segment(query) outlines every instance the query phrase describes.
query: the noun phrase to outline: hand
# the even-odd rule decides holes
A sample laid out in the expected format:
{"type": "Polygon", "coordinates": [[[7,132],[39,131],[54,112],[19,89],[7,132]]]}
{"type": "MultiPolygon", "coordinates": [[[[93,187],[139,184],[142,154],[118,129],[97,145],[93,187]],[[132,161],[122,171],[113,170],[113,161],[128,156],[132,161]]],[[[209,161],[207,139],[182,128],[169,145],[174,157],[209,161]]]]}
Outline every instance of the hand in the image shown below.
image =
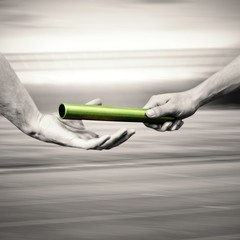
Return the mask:
{"type": "MultiPolygon", "coordinates": [[[[55,114],[47,114],[39,117],[39,120],[37,126],[37,131],[34,131],[34,134],[28,134],[33,137],[45,142],[55,143],[55,144],[72,147],[85,149],[89,150],[90,149],[98,150],[109,149],[113,148],[121,144],[130,138],[135,132],[132,128],[131,130],[125,129],[121,129],[111,135],[106,135],[99,137],[97,134],[86,129],[85,128],[81,120],[65,120],[61,119],[55,114]]],[[[96,99],[88,103],[90,105],[101,105],[101,99],[96,99]]]]}
{"type": "Polygon", "coordinates": [[[163,116],[171,116],[177,119],[174,121],[169,121],[162,124],[153,124],[143,123],[148,127],[162,132],[167,131],[172,131],[180,129],[184,122],[181,120],[192,115],[196,112],[197,108],[195,103],[194,103],[192,94],[186,91],[186,92],[173,93],[169,94],[165,94],[152,96],[148,102],[144,107],[146,109],[150,109],[146,113],[147,117],[151,118],[155,118],[163,116]]]}

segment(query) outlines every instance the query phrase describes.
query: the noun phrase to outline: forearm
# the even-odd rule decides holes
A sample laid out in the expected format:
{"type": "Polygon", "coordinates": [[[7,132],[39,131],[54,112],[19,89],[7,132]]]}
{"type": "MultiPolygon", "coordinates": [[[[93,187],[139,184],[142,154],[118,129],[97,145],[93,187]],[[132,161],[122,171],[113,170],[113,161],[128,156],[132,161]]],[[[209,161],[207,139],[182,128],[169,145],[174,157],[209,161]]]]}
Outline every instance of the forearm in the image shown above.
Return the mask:
{"type": "Polygon", "coordinates": [[[31,134],[31,132],[34,132],[34,123],[41,115],[32,99],[22,84],[8,62],[3,55],[0,54],[0,84],[1,88],[0,101],[0,113],[4,116],[22,131],[28,134],[31,134]]]}
{"type": "Polygon", "coordinates": [[[240,87],[240,55],[239,57],[235,59],[235,60],[218,72],[194,88],[190,90],[189,91],[193,97],[194,101],[196,105],[196,109],[211,101],[219,97],[237,89],[240,87]]]}

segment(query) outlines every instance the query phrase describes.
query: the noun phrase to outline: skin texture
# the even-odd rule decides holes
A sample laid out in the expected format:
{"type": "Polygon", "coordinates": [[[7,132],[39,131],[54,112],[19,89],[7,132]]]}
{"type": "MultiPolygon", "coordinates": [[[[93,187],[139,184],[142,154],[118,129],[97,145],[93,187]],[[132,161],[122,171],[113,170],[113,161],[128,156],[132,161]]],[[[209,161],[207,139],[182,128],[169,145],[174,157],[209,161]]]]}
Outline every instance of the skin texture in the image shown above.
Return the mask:
{"type": "MultiPolygon", "coordinates": [[[[0,101],[0,113],[5,117],[24,133],[39,140],[64,146],[79,148],[88,150],[91,149],[96,150],[111,149],[121,144],[129,139],[135,132],[133,129],[120,129],[111,135],[98,136],[96,133],[90,131],[85,128],[82,121],[70,120],[63,120],[58,118],[57,114],[42,114],[38,109],[31,97],[20,81],[8,62],[2,54],[0,54],[0,84],[1,88],[0,101]]],[[[87,104],[94,105],[101,105],[102,103],[100,99],[95,99],[87,104]]]]}
{"type": "Polygon", "coordinates": [[[149,110],[146,113],[149,118],[155,118],[163,116],[169,116],[176,117],[177,120],[170,122],[166,122],[162,125],[152,124],[144,124],[148,127],[161,132],[168,131],[172,131],[180,129],[183,124],[182,119],[192,116],[200,107],[209,102],[217,98],[235,90],[240,88],[240,56],[233,61],[221,70],[194,88],[187,91],[175,93],[164,94],[156,95],[152,96],[144,107],[144,108],[149,110]]]}

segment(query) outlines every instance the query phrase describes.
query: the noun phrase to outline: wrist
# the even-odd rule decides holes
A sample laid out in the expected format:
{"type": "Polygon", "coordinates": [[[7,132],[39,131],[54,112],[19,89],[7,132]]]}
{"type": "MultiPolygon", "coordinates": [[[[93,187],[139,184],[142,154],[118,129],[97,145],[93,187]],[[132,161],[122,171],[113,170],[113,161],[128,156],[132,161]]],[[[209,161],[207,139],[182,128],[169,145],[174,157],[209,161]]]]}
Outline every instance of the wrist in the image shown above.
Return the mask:
{"type": "Polygon", "coordinates": [[[22,131],[26,134],[30,136],[35,138],[38,134],[39,136],[40,128],[40,123],[43,116],[43,114],[39,112],[36,112],[21,128],[22,131]]]}
{"type": "Polygon", "coordinates": [[[191,89],[187,91],[188,94],[193,108],[195,112],[196,111],[198,110],[198,107],[199,109],[202,105],[201,104],[202,101],[201,98],[201,93],[200,88],[199,90],[196,86],[196,88],[191,89]]]}

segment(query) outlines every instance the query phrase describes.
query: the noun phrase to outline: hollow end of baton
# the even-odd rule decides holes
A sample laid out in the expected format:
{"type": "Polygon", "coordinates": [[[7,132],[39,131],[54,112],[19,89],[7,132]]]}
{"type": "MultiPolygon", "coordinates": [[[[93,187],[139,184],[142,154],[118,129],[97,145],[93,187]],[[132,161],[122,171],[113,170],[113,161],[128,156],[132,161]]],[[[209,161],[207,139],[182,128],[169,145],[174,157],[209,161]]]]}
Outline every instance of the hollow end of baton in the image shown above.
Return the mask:
{"type": "Polygon", "coordinates": [[[61,118],[65,118],[66,114],[66,109],[64,104],[60,104],[59,109],[59,115],[61,118]]]}

